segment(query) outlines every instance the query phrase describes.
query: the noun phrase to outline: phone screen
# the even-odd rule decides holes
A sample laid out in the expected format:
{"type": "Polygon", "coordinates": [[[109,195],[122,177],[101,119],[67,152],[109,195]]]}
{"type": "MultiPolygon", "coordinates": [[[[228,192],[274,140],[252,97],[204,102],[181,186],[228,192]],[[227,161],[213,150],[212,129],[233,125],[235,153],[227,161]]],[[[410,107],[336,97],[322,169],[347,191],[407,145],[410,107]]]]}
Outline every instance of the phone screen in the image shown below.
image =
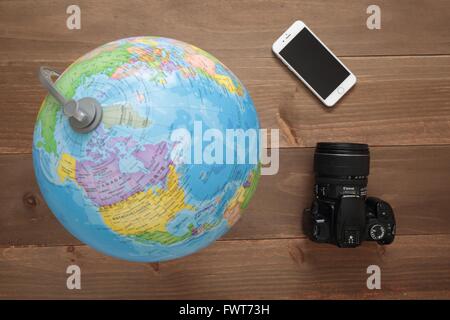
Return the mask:
{"type": "Polygon", "coordinates": [[[303,28],[279,53],[297,73],[325,100],[350,74],[346,69],[315,37],[307,28],[303,28]]]}

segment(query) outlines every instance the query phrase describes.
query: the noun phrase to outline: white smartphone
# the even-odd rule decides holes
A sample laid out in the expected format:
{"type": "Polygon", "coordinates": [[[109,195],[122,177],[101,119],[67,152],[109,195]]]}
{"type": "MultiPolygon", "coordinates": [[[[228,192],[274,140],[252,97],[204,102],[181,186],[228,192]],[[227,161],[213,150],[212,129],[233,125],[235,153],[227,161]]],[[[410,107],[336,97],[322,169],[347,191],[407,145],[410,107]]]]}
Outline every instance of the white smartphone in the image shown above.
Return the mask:
{"type": "Polygon", "coordinates": [[[356,82],[356,77],[324,44],[302,21],[296,21],[274,42],[272,49],[275,54],[326,106],[331,107],[336,104],[339,100],[356,82]]]}

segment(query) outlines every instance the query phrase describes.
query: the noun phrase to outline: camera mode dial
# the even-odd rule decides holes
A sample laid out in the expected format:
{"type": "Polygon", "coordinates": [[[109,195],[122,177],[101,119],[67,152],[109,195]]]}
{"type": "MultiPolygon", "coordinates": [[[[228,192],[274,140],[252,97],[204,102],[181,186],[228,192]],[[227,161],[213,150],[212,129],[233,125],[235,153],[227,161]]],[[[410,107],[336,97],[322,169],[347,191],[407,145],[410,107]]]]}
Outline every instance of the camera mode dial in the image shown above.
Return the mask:
{"type": "Polygon", "coordinates": [[[376,241],[383,239],[386,233],[386,231],[385,227],[380,224],[375,224],[371,226],[369,232],[371,238],[376,241]]]}

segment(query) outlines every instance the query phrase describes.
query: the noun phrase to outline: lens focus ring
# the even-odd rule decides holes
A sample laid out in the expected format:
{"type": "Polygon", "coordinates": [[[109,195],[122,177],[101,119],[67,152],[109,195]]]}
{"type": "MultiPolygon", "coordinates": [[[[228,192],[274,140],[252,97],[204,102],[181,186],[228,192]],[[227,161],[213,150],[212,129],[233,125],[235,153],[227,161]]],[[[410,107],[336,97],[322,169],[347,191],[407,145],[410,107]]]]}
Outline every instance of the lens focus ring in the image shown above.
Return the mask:
{"type": "Polygon", "coordinates": [[[318,143],[316,148],[314,162],[314,169],[318,177],[330,177],[351,179],[363,177],[367,177],[369,174],[369,165],[370,161],[369,148],[367,144],[343,143],[318,143]]]}

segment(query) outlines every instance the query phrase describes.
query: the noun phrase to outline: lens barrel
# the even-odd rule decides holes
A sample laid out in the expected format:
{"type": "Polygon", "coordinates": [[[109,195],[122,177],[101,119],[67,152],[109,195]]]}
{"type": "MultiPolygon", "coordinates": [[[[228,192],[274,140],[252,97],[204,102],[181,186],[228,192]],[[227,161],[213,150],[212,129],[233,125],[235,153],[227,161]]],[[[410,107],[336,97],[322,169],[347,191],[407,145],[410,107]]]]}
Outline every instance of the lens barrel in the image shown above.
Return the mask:
{"type": "Polygon", "coordinates": [[[343,179],[351,179],[362,176],[367,177],[369,174],[370,159],[369,148],[368,144],[350,143],[343,143],[321,142],[316,145],[314,161],[314,170],[317,177],[343,179]]]}

